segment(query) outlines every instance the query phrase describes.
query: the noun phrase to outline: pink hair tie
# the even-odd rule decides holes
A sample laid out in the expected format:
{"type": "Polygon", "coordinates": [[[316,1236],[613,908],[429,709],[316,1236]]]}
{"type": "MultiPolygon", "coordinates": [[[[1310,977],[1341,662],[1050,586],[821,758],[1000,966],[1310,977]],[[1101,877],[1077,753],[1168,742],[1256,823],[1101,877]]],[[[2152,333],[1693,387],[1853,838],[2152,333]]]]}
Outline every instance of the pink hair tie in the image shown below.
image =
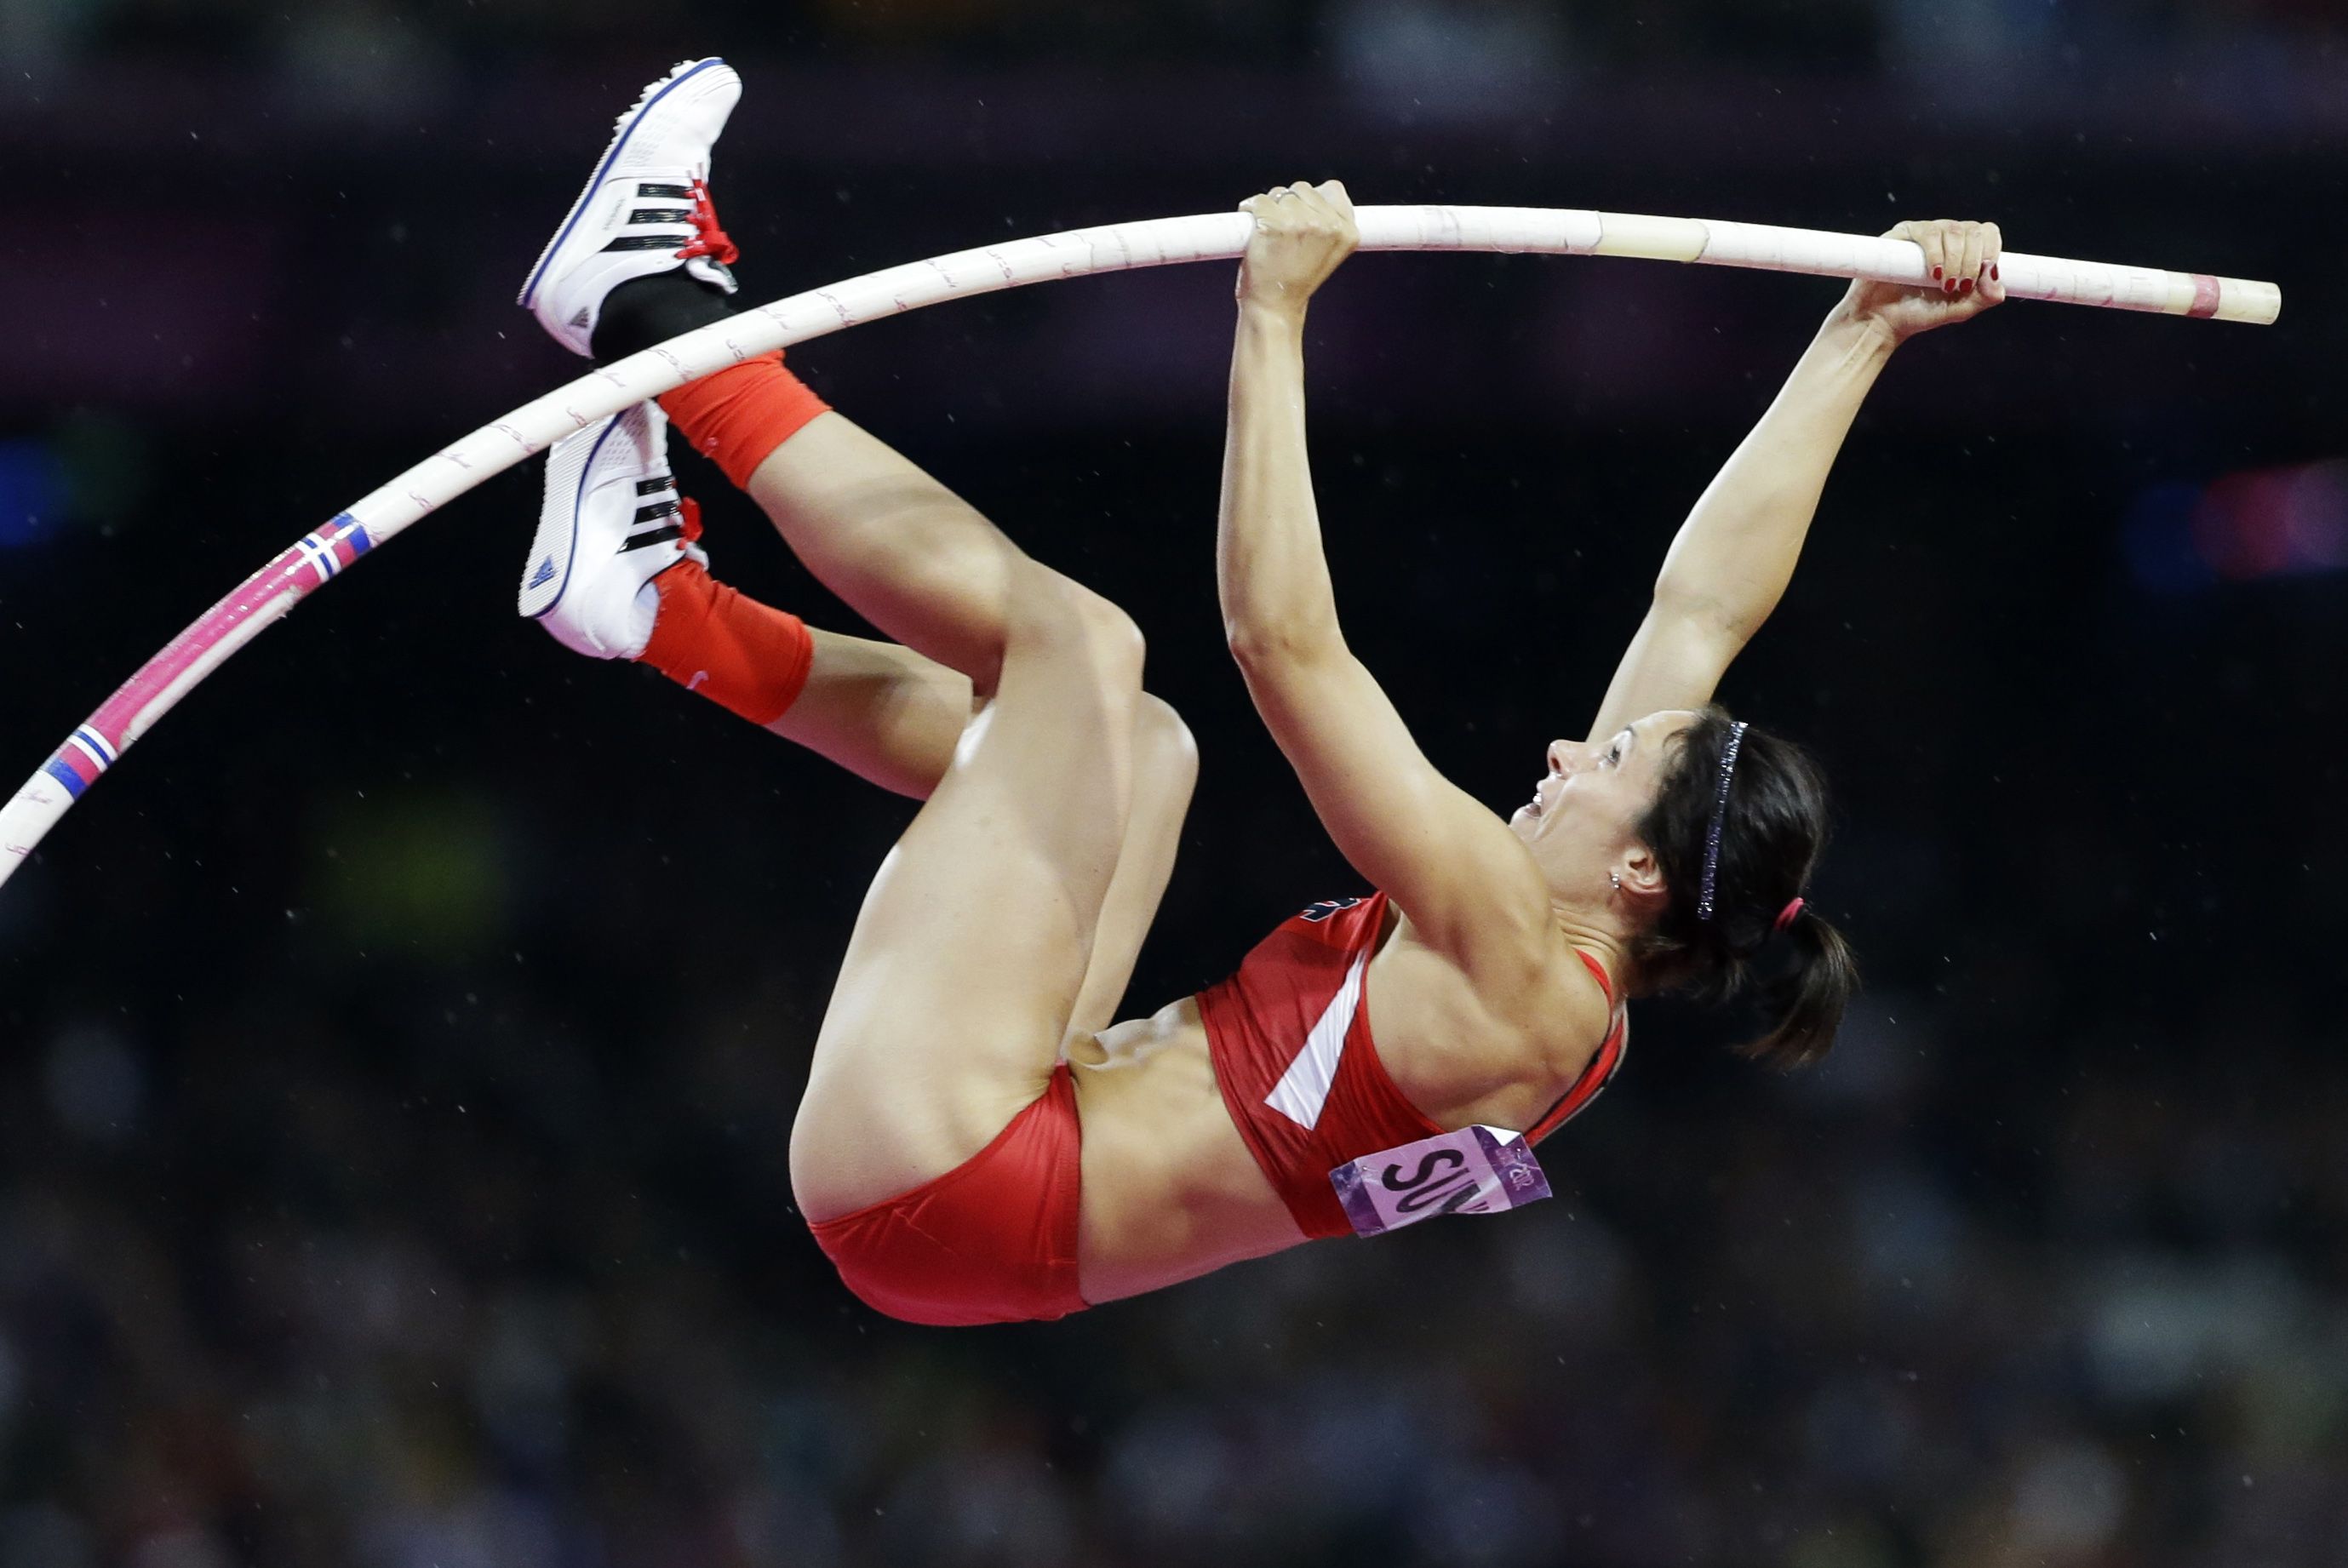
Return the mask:
{"type": "Polygon", "coordinates": [[[1773,933],[1781,934],[1787,931],[1806,906],[1806,900],[1797,896],[1789,902],[1776,916],[1773,923],[1773,933]]]}

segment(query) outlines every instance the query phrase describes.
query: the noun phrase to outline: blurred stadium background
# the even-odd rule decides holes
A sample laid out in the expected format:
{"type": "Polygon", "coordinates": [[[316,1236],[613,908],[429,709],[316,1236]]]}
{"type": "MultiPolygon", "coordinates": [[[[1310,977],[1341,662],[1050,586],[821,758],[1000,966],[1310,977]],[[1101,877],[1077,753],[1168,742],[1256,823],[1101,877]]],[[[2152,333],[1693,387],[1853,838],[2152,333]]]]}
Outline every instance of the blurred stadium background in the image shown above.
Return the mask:
{"type": "MultiPolygon", "coordinates": [[[[1780,1079],[1726,1057],[1736,1022],[1647,1006],[1609,1097],[1545,1151],[1560,1198],[1524,1215],[1313,1248],[1054,1326],[942,1334],[880,1320],[844,1294],[791,1212],[783,1150],[809,1038],[861,888],[907,810],[638,670],[586,665],[510,616],[537,475],[493,481],[263,640],[140,747],[0,898],[0,1566],[438,1568],[1781,1563],[1788,1566],[2348,1564],[2348,1077],[2340,1013],[2348,743],[2348,321],[2335,297],[2348,193],[2348,23],[2335,0],[9,0],[0,10],[0,139],[15,187],[0,246],[0,737],[25,772],[150,650],[284,542],[428,449],[578,370],[510,300],[616,111],[675,57],[721,51],[747,78],[716,185],[759,297],[1003,235],[1223,207],[1278,180],[1342,174],[1358,197],[1602,207],[1878,232],[1902,216],[1994,217],[2014,248],[2281,280],[2287,311],[2268,331],[2023,304],[1906,349],[1851,440],[1794,593],[1724,695],[1825,755],[1844,822],[1820,898],[1859,941],[1872,985],[1826,1069],[1780,1079]]],[[[1349,625],[1440,765],[1494,802],[1518,800],[1550,736],[1581,732],[1676,520],[1773,391],[1838,285],[1634,262],[1374,257],[1351,265],[1315,315],[1315,435],[1324,513],[1349,625]]],[[[1145,1007],[1218,978],[1282,913],[1358,885],[1321,839],[1220,649],[1210,562],[1230,278],[1219,266],[1128,275],[945,307],[796,351],[816,385],[1138,616],[1206,758],[1183,862],[1133,995],[1145,1007]]],[[[726,575],[818,619],[848,624],[715,472],[685,459],[726,575]]]]}

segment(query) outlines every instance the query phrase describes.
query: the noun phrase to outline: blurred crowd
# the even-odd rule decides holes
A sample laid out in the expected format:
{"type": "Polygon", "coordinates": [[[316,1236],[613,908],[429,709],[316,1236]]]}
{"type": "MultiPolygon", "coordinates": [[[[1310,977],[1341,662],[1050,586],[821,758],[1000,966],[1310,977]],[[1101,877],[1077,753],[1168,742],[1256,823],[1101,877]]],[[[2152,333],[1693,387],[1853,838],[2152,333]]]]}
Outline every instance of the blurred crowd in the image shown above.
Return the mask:
{"type": "Polygon", "coordinates": [[[1548,1152],[1560,1197],[1501,1222],[1451,1222],[1375,1243],[1330,1243],[1053,1326],[942,1335],[878,1321],[845,1297],[792,1221],[778,1168],[805,997],[763,1003],[740,974],[683,1006],[608,1074],[579,1060],[594,1034],[523,967],[440,1020],[427,972],[344,977],[292,1009],[265,992],[207,999],[160,1031],[93,1014],[23,1037],[0,1242],[0,1426],[7,1455],[0,1563],[57,1568],[349,1563],[355,1568],[578,1568],[698,1564],[1100,1565],[1776,1562],[1797,1566],[2336,1563],[2348,1545],[2348,1331],[2339,1261],[2348,1207],[2336,1064],[2294,1080],[2273,1065],[2322,1048],[2256,1016],[2205,1036],[2210,1057],[2263,1059],[2250,1074],[2124,1050],[2048,1075],[1985,1040],[1962,999],[1879,993],[1823,1073],[1783,1085],[1712,1069],[1668,1026],[1638,1042],[1628,1084],[1548,1152]],[[437,1085],[403,1093],[378,1050],[437,1085]]]}
{"type": "Polygon", "coordinates": [[[2020,67],[2042,48],[2187,57],[2211,46],[2286,48],[2343,38],[2339,10],[2325,0],[1836,0],[1760,10],[1719,0],[1647,0],[1636,5],[1553,5],[1536,0],[802,0],[747,15],[729,0],[694,0],[655,8],[611,0],[557,5],[550,0],[437,1],[406,8],[351,0],[288,10],[247,0],[15,0],[0,42],[57,57],[246,55],[284,48],[297,58],[357,47],[475,55],[512,48],[577,56],[638,45],[680,25],[822,47],[953,51],[964,57],[1048,52],[1151,64],[1245,57],[1288,67],[1391,56],[1435,68],[1587,65],[1765,63],[1819,71],[1945,52],[2020,67]]]}

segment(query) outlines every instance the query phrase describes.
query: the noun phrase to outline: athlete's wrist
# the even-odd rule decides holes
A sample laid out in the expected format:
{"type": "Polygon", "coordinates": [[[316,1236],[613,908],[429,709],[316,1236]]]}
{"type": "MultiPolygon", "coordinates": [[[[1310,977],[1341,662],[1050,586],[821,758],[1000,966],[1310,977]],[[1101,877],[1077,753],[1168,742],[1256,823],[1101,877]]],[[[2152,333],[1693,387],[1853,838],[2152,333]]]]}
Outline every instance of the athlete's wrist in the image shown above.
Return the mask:
{"type": "Polygon", "coordinates": [[[1879,362],[1887,359],[1907,336],[1881,315],[1870,310],[1856,308],[1846,299],[1832,310],[1822,325],[1820,336],[1879,362]]]}
{"type": "Polygon", "coordinates": [[[1310,296],[1260,294],[1251,292],[1239,296],[1239,315],[1241,326],[1269,329],[1290,334],[1300,334],[1306,315],[1310,296]]]}

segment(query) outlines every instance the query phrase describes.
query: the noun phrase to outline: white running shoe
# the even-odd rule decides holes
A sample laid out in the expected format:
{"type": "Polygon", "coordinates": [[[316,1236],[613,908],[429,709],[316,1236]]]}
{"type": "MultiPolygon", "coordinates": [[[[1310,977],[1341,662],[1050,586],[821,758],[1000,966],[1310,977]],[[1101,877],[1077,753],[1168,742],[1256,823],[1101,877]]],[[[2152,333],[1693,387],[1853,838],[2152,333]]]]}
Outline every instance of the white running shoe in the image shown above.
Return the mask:
{"type": "Polygon", "coordinates": [[[592,657],[633,659],[644,652],[660,603],[653,579],[688,557],[705,565],[695,508],[679,495],[665,456],[667,418],[649,400],[566,437],[548,452],[545,495],[517,604],[521,616],[536,619],[562,645],[592,657]]]}
{"type": "Polygon", "coordinates": [[[518,299],[555,339],[582,356],[590,355],[592,333],[608,293],[623,283],[684,266],[691,275],[731,294],[738,287],[727,268],[737,253],[717,223],[706,187],[713,148],[741,93],[740,77],[719,57],[680,63],[669,75],[647,86],[636,103],[619,118],[611,144],[530,275],[518,299]]]}

